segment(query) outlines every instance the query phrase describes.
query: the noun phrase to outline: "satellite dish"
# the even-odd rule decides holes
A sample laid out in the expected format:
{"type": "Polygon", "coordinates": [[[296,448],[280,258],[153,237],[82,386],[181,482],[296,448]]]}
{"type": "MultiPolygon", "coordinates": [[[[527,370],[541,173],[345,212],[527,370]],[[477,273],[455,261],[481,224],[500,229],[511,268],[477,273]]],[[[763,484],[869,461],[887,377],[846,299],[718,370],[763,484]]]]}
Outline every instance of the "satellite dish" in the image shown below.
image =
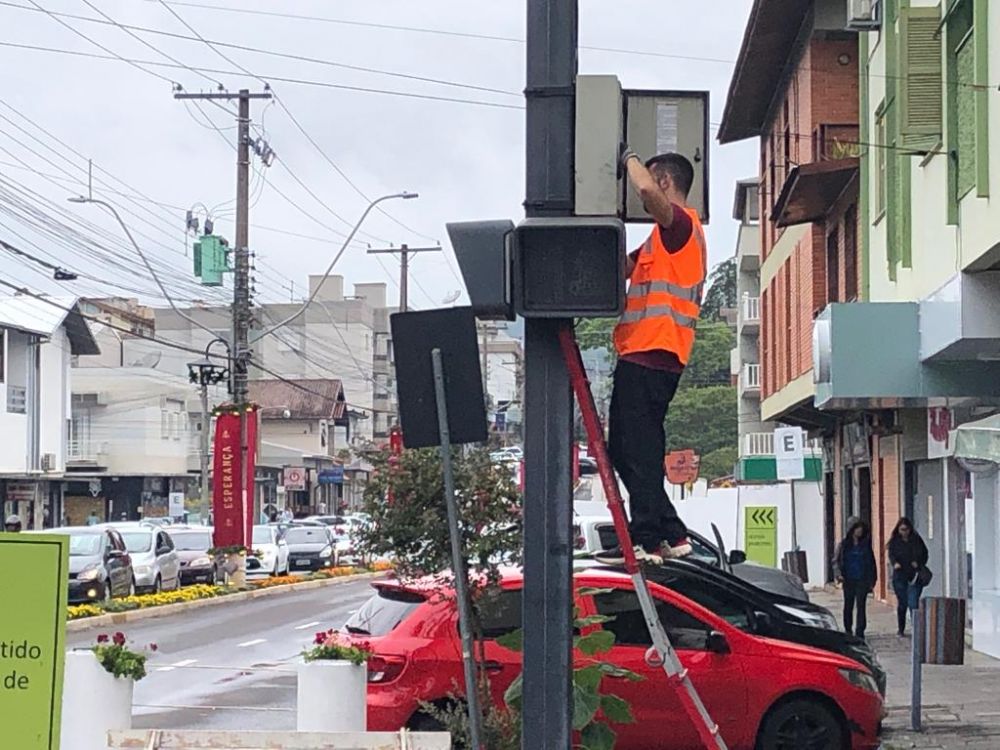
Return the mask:
{"type": "Polygon", "coordinates": [[[129,366],[142,368],[155,369],[161,361],[162,356],[162,352],[158,351],[154,351],[144,355],[134,362],[129,366]]]}
{"type": "Polygon", "coordinates": [[[454,303],[461,295],[461,290],[454,290],[447,295],[442,301],[442,304],[448,305],[454,303]]]}

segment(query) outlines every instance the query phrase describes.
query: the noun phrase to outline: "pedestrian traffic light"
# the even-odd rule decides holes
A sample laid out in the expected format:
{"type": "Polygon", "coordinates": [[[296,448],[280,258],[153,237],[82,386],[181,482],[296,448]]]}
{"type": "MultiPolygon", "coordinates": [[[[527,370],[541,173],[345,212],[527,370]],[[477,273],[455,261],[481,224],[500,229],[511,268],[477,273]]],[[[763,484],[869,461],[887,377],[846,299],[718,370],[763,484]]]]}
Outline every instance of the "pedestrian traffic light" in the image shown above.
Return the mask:
{"type": "Polygon", "coordinates": [[[201,279],[202,286],[223,286],[223,274],[230,270],[228,261],[230,251],[224,238],[213,235],[205,235],[195,242],[193,248],[194,274],[201,279]]]}
{"type": "Polygon", "coordinates": [[[514,264],[513,283],[515,312],[522,316],[539,318],[616,317],[622,313],[624,306],[625,278],[625,226],[617,219],[606,217],[566,217],[562,218],[534,218],[523,221],[515,230],[513,245],[514,264]]]}
{"type": "Polygon", "coordinates": [[[475,317],[481,320],[513,320],[510,281],[510,263],[509,240],[516,226],[509,219],[450,223],[446,226],[466,287],[475,317]]]}

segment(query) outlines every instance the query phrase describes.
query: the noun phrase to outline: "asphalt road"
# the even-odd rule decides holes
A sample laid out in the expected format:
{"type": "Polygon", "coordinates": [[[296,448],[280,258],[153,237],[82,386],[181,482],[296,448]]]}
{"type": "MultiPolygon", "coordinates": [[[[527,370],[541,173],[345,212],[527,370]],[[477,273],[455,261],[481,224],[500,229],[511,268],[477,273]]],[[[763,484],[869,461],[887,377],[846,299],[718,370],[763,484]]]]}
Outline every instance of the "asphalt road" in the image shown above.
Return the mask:
{"type": "MultiPolygon", "coordinates": [[[[133,706],[133,728],[234,729],[294,729],[296,690],[295,664],[318,631],[340,626],[371,595],[371,581],[359,581],[296,593],[211,607],[137,622],[120,628],[135,645],[155,643],[158,649],[147,662],[148,676],[136,685],[133,706]]],[[[69,649],[92,646],[100,629],[67,634],[69,649]]]]}

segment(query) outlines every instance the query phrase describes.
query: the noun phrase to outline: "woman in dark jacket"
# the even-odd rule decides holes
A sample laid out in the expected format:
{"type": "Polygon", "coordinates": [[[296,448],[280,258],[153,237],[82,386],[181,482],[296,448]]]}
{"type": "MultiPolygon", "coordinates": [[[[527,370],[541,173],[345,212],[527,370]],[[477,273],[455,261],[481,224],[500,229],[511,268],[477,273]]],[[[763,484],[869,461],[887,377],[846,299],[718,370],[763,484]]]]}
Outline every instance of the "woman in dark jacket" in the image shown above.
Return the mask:
{"type": "Polygon", "coordinates": [[[918,572],[927,565],[928,557],[928,548],[907,517],[902,517],[896,524],[887,547],[889,560],[893,568],[892,586],[897,600],[898,635],[903,636],[905,632],[907,608],[915,610],[918,606],[923,587],[918,581],[918,572]]]}
{"type": "Polygon", "coordinates": [[[867,624],[866,608],[868,595],[874,588],[877,578],[877,568],[870,534],[867,524],[860,520],[851,525],[845,538],[841,544],[838,563],[841,576],[843,580],[844,604],[843,622],[846,633],[851,633],[855,607],[857,611],[855,634],[863,639],[867,624]]]}

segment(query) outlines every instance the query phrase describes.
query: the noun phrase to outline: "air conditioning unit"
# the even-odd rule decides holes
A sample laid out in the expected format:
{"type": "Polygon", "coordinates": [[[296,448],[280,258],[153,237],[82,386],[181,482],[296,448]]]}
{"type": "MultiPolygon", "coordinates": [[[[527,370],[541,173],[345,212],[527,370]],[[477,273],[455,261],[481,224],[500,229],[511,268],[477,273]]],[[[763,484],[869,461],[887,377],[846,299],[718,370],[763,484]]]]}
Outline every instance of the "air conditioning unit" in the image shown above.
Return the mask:
{"type": "Polygon", "coordinates": [[[847,0],[848,5],[847,12],[847,28],[856,31],[867,31],[879,29],[881,25],[881,0],[847,0]]]}
{"type": "Polygon", "coordinates": [[[41,468],[43,472],[50,472],[56,470],[56,458],[55,454],[50,453],[46,453],[41,456],[41,468]]]}

